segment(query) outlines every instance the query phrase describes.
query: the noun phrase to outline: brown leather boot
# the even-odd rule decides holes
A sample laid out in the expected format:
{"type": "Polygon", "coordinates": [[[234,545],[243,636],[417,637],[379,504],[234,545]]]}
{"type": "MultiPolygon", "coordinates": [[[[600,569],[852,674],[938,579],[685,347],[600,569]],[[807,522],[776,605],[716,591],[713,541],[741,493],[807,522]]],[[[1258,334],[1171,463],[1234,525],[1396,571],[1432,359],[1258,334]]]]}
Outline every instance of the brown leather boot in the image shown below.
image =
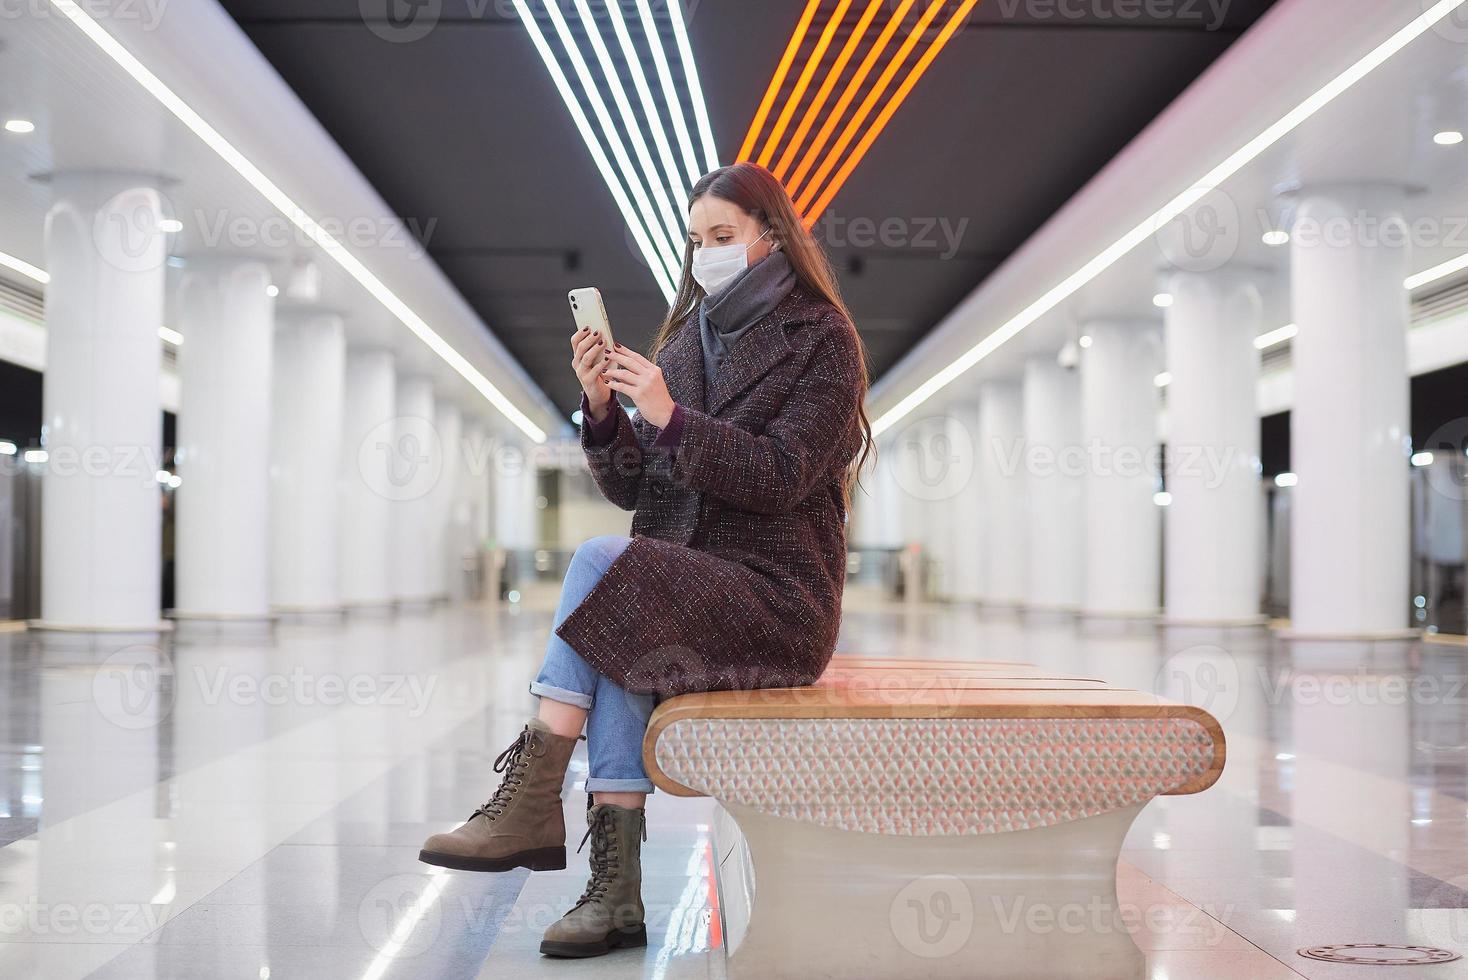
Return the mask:
{"type": "Polygon", "coordinates": [[[595,804],[587,810],[588,836],[592,839],[591,878],[577,904],[544,932],[540,950],[544,954],[561,957],[586,957],[604,954],[615,948],[646,946],[645,912],[641,897],[640,844],[646,837],[645,808],[627,808],[612,804],[595,804]]]}
{"type": "Polygon", "coordinates": [[[570,757],[577,742],[586,736],[560,737],[538,718],[531,718],[515,741],[495,759],[494,771],[504,773],[502,782],[488,801],[475,810],[467,822],[452,832],[430,836],[420,852],[420,862],[458,870],[498,872],[523,867],[533,870],[560,870],[566,868],[566,833],[560,793],[570,757]]]}

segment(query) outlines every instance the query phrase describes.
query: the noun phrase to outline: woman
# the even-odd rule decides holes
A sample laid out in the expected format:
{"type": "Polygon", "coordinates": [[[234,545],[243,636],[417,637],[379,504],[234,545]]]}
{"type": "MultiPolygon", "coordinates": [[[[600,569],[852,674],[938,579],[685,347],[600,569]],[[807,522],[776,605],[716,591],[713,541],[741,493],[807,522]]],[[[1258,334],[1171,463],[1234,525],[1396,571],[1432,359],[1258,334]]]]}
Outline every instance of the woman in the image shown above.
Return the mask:
{"type": "Polygon", "coordinates": [[[428,839],[420,858],[431,864],[469,870],[564,869],[566,835],[559,792],[577,739],[588,739],[588,835],[592,841],[590,882],[576,905],[546,931],[540,950],[551,955],[587,956],[646,943],[639,866],[649,782],[640,757],[647,720],[658,700],[683,692],[806,685],[819,678],[834,651],[845,568],[845,521],[850,489],[869,450],[871,432],[862,407],[868,381],[861,341],[841,300],[827,259],[799,219],[785,189],[765,169],[746,162],[715,171],[697,182],[689,204],[690,234],[678,293],[648,358],[582,330],[572,338],[573,366],[583,387],[581,442],[598,488],[612,503],[634,512],[631,537],[597,537],[578,548],[567,573],[549,649],[530,691],[540,697],[538,712],[494,764],[504,781],[460,829],[428,839]],[[635,421],[616,399],[621,392],[638,408],[635,421]]]}

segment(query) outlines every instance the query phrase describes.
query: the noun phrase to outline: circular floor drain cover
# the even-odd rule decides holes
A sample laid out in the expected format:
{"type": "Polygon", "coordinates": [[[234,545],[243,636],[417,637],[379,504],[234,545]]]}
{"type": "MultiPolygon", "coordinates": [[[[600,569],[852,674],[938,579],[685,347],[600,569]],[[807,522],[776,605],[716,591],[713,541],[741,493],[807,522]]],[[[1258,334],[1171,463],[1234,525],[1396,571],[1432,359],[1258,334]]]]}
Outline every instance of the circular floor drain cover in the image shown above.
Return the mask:
{"type": "Polygon", "coordinates": [[[1418,946],[1366,943],[1362,944],[1343,944],[1302,948],[1297,951],[1301,956],[1322,961],[1363,965],[1421,965],[1450,962],[1461,958],[1460,954],[1444,949],[1418,946]]]}

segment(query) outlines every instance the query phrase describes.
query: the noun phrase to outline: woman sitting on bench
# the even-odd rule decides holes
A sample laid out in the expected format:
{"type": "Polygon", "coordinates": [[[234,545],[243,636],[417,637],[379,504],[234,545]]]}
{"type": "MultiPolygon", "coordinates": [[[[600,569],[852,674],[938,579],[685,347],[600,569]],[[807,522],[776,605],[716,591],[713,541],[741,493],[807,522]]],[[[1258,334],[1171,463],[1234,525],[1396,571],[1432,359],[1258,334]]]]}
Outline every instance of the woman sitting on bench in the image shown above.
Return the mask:
{"type": "Polygon", "coordinates": [[[529,690],[540,697],[538,713],[496,761],[502,784],[462,827],[426,841],[420,859],[442,867],[484,871],[564,869],[566,836],[560,792],[577,739],[588,739],[588,835],[592,842],[590,882],[576,905],[546,931],[540,950],[555,956],[589,956],[646,942],[640,887],[640,843],[645,837],[645,800],[653,788],[642,763],[642,740],[656,702],[680,693],[806,685],[819,678],[835,650],[846,561],[846,520],[851,488],[870,451],[871,433],[863,408],[868,382],[864,351],[825,255],[803,224],[783,186],[763,167],[743,163],[711,172],[694,186],[689,207],[690,231],[678,293],[647,358],[584,330],[572,336],[573,366],[583,387],[581,440],[595,481],[609,501],[634,513],[630,537],[596,537],[578,548],[567,572],[546,657],[529,690]],[[621,392],[638,408],[635,421],[616,399],[621,392]]]}

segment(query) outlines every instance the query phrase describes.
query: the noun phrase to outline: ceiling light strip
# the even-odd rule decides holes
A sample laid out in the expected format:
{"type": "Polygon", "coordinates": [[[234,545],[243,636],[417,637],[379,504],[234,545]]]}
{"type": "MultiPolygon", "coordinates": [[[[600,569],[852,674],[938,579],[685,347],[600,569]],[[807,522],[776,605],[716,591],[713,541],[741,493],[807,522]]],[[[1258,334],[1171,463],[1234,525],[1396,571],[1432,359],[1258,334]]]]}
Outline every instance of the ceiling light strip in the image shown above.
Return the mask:
{"type": "Polygon", "coordinates": [[[813,51],[795,85],[761,153],[758,161],[761,166],[768,166],[786,131],[794,113],[803,98],[815,71],[820,65],[837,29],[843,20],[853,0],[839,0],[837,7],[829,19],[813,51]]]}
{"type": "Polygon", "coordinates": [[[1076,271],[921,384],[873,422],[873,433],[883,432],[1101,274],[1137,246],[1151,238],[1155,229],[1164,226],[1242,169],[1447,16],[1465,4],[1468,0],[1439,0],[1430,7],[1203,176],[1203,178],[1154,213],[1076,271]]]}
{"type": "Polygon", "coordinates": [[[1453,275],[1468,270],[1468,253],[1464,255],[1441,264],[1411,277],[1406,281],[1406,285],[1409,290],[1415,290],[1434,283],[1453,275]]]}
{"type": "Polygon", "coordinates": [[[513,0],[517,12],[572,117],[606,185],[611,192],[636,243],[666,298],[670,303],[675,293],[673,281],[665,264],[664,257],[652,240],[642,222],[637,208],[629,197],[599,141],[595,138],[592,126],[576,97],[565,72],[530,10],[526,0],[513,0]]]}
{"type": "MultiPolygon", "coordinates": [[[[646,127],[652,133],[667,180],[667,191],[681,201],[686,201],[690,187],[683,179],[657,104],[642,65],[642,59],[634,43],[621,10],[621,0],[611,0],[607,5],[614,32],[630,70],[646,121],[646,127]]],[[[679,211],[679,228],[686,227],[686,217],[679,211]]],[[[660,46],[660,39],[653,37],[648,40],[651,46],[660,46]]],[[[681,113],[673,112],[675,116],[681,117],[681,113]]],[[[678,108],[674,104],[669,111],[678,108]]]]}
{"type": "Polygon", "coordinates": [[[73,0],[49,0],[53,7],[82,31],[100,49],[193,132],[271,204],[338,263],[351,276],[423,342],[480,392],[495,408],[534,442],[544,442],[548,436],[533,421],[391,290],[354,255],[281,190],[249,160],[103,28],[73,0]]]}
{"type": "Polygon", "coordinates": [[[693,107],[695,117],[702,140],[707,171],[716,170],[720,165],[706,102],[699,78],[697,68],[680,3],[676,0],[667,0],[674,33],[693,107]]]}
{"type": "MultiPolygon", "coordinates": [[[[632,106],[623,82],[586,0],[574,0],[580,18],[621,118],[624,129],[632,141],[632,148],[651,196],[655,199],[669,242],[668,263],[677,264],[686,232],[667,184],[653,160],[644,129],[632,106]]],[[[610,0],[605,4],[609,10],[621,1],[610,0]]]]}
{"type": "Polygon", "coordinates": [[[48,284],[50,280],[49,274],[42,269],[16,257],[0,251],[0,267],[8,268],[42,285],[48,284]]]}
{"type": "MultiPolygon", "coordinates": [[[[820,189],[876,106],[882,99],[891,83],[948,0],[932,0],[894,55],[889,61],[817,171],[812,179],[805,186],[797,203],[797,211],[809,218],[810,207],[820,189]]],[[[967,0],[959,13],[972,8],[974,0],[967,0]]]]}
{"type": "MultiPolygon", "coordinates": [[[[648,189],[637,181],[636,170],[593,76],[559,8],[561,0],[546,0],[542,5],[549,17],[565,52],[599,123],[605,141],[618,165],[620,177],[630,192],[650,236],[656,239],[662,229],[648,189]]],[[[656,254],[665,272],[672,278],[675,274],[669,259],[670,248],[677,248],[677,240],[671,234],[666,240],[658,243],[656,254]]],[[[529,30],[534,22],[527,9],[523,17],[529,30]]],[[[514,0],[517,10],[525,6],[525,0],[514,0]]],[[[534,32],[541,33],[535,23],[534,32]]]]}
{"type": "Polygon", "coordinates": [[[870,0],[869,4],[803,116],[800,124],[773,172],[778,179],[784,180],[797,152],[825,105],[855,51],[865,36],[876,13],[886,0],[870,0]]]}
{"type": "Polygon", "coordinates": [[[822,195],[806,213],[807,223],[812,223],[824,212],[908,96],[972,10],[979,0],[965,0],[912,70],[883,108],[876,120],[863,136],[822,195]]]}
{"type": "Polygon", "coordinates": [[[697,160],[692,139],[667,57],[661,39],[661,34],[652,11],[650,0],[637,0],[640,20],[652,54],[662,90],[681,150],[690,188],[697,182],[704,172],[697,160]]]}
{"type": "Polygon", "coordinates": [[[792,196],[796,194],[810,170],[818,160],[832,133],[844,115],[886,47],[914,4],[916,0],[901,0],[900,5],[876,39],[817,135],[796,171],[786,185],[792,196]]]}
{"type": "Polygon", "coordinates": [[[742,145],[737,160],[742,161],[751,160],[759,136],[775,103],[790,68],[802,44],[822,0],[808,0],[805,7],[772,76],[742,145]]]}

